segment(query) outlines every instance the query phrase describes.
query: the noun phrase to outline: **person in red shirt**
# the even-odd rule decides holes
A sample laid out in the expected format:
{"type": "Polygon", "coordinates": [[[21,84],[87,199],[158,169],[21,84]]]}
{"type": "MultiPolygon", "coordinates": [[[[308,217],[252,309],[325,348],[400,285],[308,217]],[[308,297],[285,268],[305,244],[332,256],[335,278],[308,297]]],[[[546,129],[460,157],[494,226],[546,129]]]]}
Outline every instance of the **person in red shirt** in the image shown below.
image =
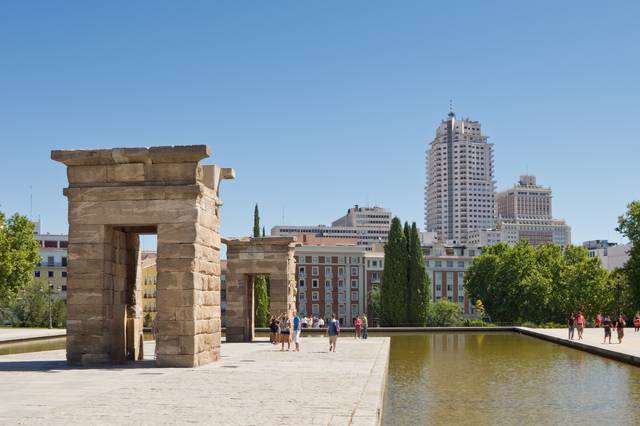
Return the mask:
{"type": "Polygon", "coordinates": [[[600,313],[601,312],[598,312],[595,318],[595,327],[598,328],[601,326],[602,322],[602,317],[600,313]]]}
{"type": "Polygon", "coordinates": [[[355,320],[355,336],[356,338],[360,338],[361,336],[361,330],[362,322],[360,317],[358,315],[355,320]]]}
{"type": "Polygon", "coordinates": [[[578,333],[578,339],[582,341],[582,337],[585,324],[585,318],[581,312],[578,312],[578,313],[575,319],[576,321],[576,326],[578,333]]]}

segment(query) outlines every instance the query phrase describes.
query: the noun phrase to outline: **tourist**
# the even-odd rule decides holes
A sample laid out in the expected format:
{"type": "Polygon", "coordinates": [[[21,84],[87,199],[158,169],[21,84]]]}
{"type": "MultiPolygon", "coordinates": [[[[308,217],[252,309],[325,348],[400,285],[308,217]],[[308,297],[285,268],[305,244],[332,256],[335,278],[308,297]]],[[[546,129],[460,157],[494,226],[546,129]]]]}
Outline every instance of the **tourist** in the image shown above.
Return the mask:
{"type": "Polygon", "coordinates": [[[272,314],[270,321],[270,342],[273,344],[277,344],[277,331],[278,329],[276,317],[272,314]]]}
{"type": "Polygon", "coordinates": [[[367,339],[368,335],[368,320],[366,314],[362,314],[361,316],[362,320],[362,337],[363,339],[367,339]]]}
{"type": "Polygon", "coordinates": [[[300,347],[301,325],[301,320],[299,315],[298,315],[296,311],[294,311],[293,326],[293,335],[295,347],[295,352],[299,352],[300,347]]]}
{"type": "Polygon", "coordinates": [[[624,336],[624,328],[626,325],[626,323],[624,315],[620,314],[615,324],[615,327],[617,332],[617,336],[619,344],[621,344],[624,336]]]}
{"type": "Polygon", "coordinates": [[[303,329],[308,327],[309,321],[308,317],[305,315],[302,319],[302,327],[303,329]]]}
{"type": "Polygon", "coordinates": [[[575,317],[573,312],[571,312],[571,313],[567,319],[568,329],[568,338],[572,341],[574,337],[575,325],[575,317]]]}
{"type": "Polygon", "coordinates": [[[291,335],[290,328],[291,322],[289,317],[287,313],[283,313],[281,317],[280,333],[281,335],[281,351],[284,351],[284,346],[287,342],[287,351],[290,351],[291,335]]]}
{"type": "Polygon", "coordinates": [[[355,338],[361,338],[361,330],[362,322],[359,316],[355,318],[355,338]]]}
{"type": "Polygon", "coordinates": [[[640,331],[640,312],[637,312],[634,318],[633,323],[635,331],[636,332],[640,331]]]}
{"type": "Polygon", "coordinates": [[[327,333],[329,337],[329,344],[330,342],[329,352],[336,352],[336,347],[337,339],[340,332],[340,326],[335,314],[332,314],[332,319],[328,322],[327,333]]]}
{"type": "Polygon", "coordinates": [[[602,322],[602,317],[600,313],[601,312],[598,312],[595,318],[595,327],[598,328],[601,326],[602,322]]]}
{"type": "Polygon", "coordinates": [[[325,324],[325,322],[323,318],[321,316],[318,321],[318,327],[320,328],[324,328],[325,324]]]}
{"type": "Polygon", "coordinates": [[[154,340],[154,359],[157,359],[158,346],[157,342],[158,330],[158,315],[156,314],[153,319],[152,324],[152,332],[154,340]]]}
{"type": "Polygon", "coordinates": [[[578,332],[578,339],[582,341],[582,337],[585,324],[585,318],[581,312],[578,312],[578,314],[575,319],[576,323],[576,327],[578,332]]]}
{"type": "Polygon", "coordinates": [[[602,327],[604,330],[604,339],[603,344],[606,343],[608,337],[609,341],[609,344],[611,344],[611,332],[612,324],[611,320],[608,315],[605,315],[603,320],[602,321],[602,327]]]}

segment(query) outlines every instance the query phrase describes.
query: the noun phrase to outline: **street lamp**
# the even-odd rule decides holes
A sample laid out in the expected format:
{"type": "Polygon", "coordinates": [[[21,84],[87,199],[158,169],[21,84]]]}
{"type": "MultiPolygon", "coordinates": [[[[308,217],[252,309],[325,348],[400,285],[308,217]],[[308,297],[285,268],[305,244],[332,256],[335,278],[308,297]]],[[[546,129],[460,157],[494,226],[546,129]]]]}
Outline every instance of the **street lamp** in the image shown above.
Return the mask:
{"type": "Polygon", "coordinates": [[[48,290],[49,310],[49,329],[52,329],[52,307],[51,292],[53,288],[53,284],[50,280],[48,283],[48,290]]]}

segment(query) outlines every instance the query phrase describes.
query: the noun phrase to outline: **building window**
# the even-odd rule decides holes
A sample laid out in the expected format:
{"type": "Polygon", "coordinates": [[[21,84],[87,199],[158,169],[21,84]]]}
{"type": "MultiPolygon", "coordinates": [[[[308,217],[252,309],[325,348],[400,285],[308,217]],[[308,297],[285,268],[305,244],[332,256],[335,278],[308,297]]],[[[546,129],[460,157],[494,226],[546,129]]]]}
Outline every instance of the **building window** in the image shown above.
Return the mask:
{"type": "Polygon", "coordinates": [[[429,267],[430,263],[430,261],[428,260],[425,261],[425,266],[428,267],[429,267]]]}
{"type": "Polygon", "coordinates": [[[305,256],[299,256],[299,263],[306,263],[306,261],[305,256]]]}
{"type": "Polygon", "coordinates": [[[352,291],[351,294],[351,300],[356,301],[358,300],[358,292],[356,291],[352,291]]]}
{"type": "Polygon", "coordinates": [[[345,304],[340,304],[339,307],[339,314],[343,316],[346,314],[346,308],[345,304]]]}
{"type": "Polygon", "coordinates": [[[62,248],[68,248],[68,241],[60,241],[59,243],[59,247],[62,248]]]}
{"type": "Polygon", "coordinates": [[[304,266],[300,266],[299,269],[299,277],[305,277],[305,273],[306,271],[304,266]]]}
{"type": "Polygon", "coordinates": [[[331,280],[325,280],[325,289],[331,289],[331,280]]]}
{"type": "Polygon", "coordinates": [[[318,256],[313,256],[312,258],[312,262],[313,264],[317,264],[319,263],[318,260],[318,256]]]}
{"type": "Polygon", "coordinates": [[[359,313],[358,305],[356,304],[352,304],[351,307],[351,316],[356,317],[359,313]]]}
{"type": "Polygon", "coordinates": [[[464,303],[464,296],[458,296],[458,302],[460,303],[464,303]]]}
{"type": "Polygon", "coordinates": [[[305,293],[300,293],[298,294],[299,302],[304,303],[306,299],[306,297],[305,293]]]}
{"type": "Polygon", "coordinates": [[[345,275],[345,271],[344,267],[339,267],[338,270],[338,275],[339,277],[343,277],[345,275]]]}
{"type": "Polygon", "coordinates": [[[62,277],[65,278],[67,277],[67,273],[66,271],[62,271],[61,274],[62,277]]]}
{"type": "Polygon", "coordinates": [[[332,257],[330,256],[325,256],[324,259],[324,263],[327,264],[331,264],[332,262],[332,257]]]}
{"type": "Polygon", "coordinates": [[[304,288],[305,286],[305,281],[304,279],[300,279],[299,282],[299,288],[304,288]]]}
{"type": "Polygon", "coordinates": [[[330,304],[326,304],[325,307],[325,316],[330,317],[333,313],[332,309],[332,305],[330,304]]]}
{"type": "Polygon", "coordinates": [[[371,278],[372,282],[379,282],[380,280],[380,273],[376,271],[374,271],[373,273],[372,271],[371,278]]]}
{"type": "Polygon", "coordinates": [[[318,314],[319,316],[319,304],[312,304],[312,314],[317,316],[318,314]]]}
{"type": "Polygon", "coordinates": [[[332,272],[331,267],[325,267],[325,272],[324,270],[325,277],[329,276],[329,278],[332,274],[332,272]]]}
{"type": "Polygon", "coordinates": [[[358,268],[356,267],[351,267],[351,276],[358,276],[358,268]]]}
{"type": "Polygon", "coordinates": [[[54,271],[48,271],[48,276],[49,278],[53,278],[54,276],[54,271]]]}
{"type": "Polygon", "coordinates": [[[58,242],[56,241],[45,240],[44,243],[44,247],[47,248],[58,248],[58,242]]]}
{"type": "Polygon", "coordinates": [[[315,291],[313,292],[312,293],[312,301],[319,301],[319,292],[315,291]]]}
{"type": "Polygon", "coordinates": [[[34,273],[35,277],[40,277],[40,271],[38,270],[37,269],[34,273]]]}
{"type": "Polygon", "coordinates": [[[65,267],[68,266],[67,263],[67,257],[62,257],[61,262],[61,266],[65,267]]]}
{"type": "Polygon", "coordinates": [[[378,262],[377,260],[373,260],[372,263],[373,267],[377,267],[378,266],[378,262]]]}
{"type": "Polygon", "coordinates": [[[344,280],[340,279],[339,281],[338,279],[338,288],[341,289],[339,288],[344,288],[344,280]]]}
{"type": "Polygon", "coordinates": [[[452,261],[447,261],[446,264],[448,268],[452,268],[454,266],[454,262],[452,261]]]}
{"type": "Polygon", "coordinates": [[[318,276],[319,274],[319,268],[316,266],[312,266],[312,276],[318,276]]]}
{"type": "Polygon", "coordinates": [[[359,262],[359,258],[354,256],[351,256],[350,261],[351,264],[358,264],[359,262]]]}
{"type": "Polygon", "coordinates": [[[48,266],[54,266],[54,257],[52,256],[48,256],[48,260],[47,262],[48,266]]]}
{"type": "Polygon", "coordinates": [[[352,279],[351,282],[351,288],[358,288],[358,280],[356,280],[352,279]]]}
{"type": "Polygon", "coordinates": [[[458,261],[458,267],[460,268],[464,268],[465,266],[465,265],[464,261],[458,261]]]}
{"type": "Polygon", "coordinates": [[[440,267],[442,266],[442,262],[440,261],[435,261],[435,267],[440,267]]]}
{"type": "Polygon", "coordinates": [[[312,279],[312,288],[319,288],[319,280],[317,279],[312,279]]]}

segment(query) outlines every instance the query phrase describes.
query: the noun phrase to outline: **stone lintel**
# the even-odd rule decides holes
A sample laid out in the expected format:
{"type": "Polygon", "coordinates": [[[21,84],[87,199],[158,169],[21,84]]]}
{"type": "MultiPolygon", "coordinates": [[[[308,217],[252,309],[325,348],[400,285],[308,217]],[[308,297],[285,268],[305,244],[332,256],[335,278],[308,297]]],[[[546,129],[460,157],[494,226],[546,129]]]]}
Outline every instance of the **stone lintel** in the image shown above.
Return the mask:
{"type": "Polygon", "coordinates": [[[62,163],[68,166],[82,166],[111,165],[129,163],[143,163],[147,164],[197,162],[210,156],[210,148],[206,145],[189,145],[187,146],[176,146],[141,148],[121,148],[89,150],[55,150],[51,151],[51,159],[62,163]]]}

